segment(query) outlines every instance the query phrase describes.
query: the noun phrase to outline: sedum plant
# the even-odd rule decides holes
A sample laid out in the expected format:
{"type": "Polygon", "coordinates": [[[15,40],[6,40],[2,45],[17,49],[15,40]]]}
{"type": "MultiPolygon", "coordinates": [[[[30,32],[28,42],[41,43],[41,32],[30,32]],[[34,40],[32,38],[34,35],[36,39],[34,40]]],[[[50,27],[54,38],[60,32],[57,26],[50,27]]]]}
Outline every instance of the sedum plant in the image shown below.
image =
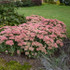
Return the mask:
{"type": "Polygon", "coordinates": [[[20,55],[21,53],[25,53],[25,55],[27,55],[29,57],[34,57],[32,58],[39,56],[41,52],[42,53],[47,55],[49,54],[51,55],[56,49],[63,46],[63,38],[66,38],[66,27],[63,22],[60,21],[55,19],[46,19],[40,16],[34,15],[32,16],[26,17],[26,18],[28,22],[23,24],[21,24],[18,26],[5,26],[1,28],[0,29],[0,52],[10,53],[12,54],[16,53],[20,55]]]}

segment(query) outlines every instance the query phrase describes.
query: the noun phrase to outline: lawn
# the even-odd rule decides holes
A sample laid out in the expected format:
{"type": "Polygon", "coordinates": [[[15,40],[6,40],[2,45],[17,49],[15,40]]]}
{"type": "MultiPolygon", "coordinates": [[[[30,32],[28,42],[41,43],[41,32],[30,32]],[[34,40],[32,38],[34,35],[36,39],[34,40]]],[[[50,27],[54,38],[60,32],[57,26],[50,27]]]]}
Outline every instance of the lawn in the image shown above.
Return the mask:
{"type": "Polygon", "coordinates": [[[30,7],[26,7],[22,8],[24,7],[18,9],[18,11],[17,9],[18,13],[22,15],[23,14],[26,16],[35,15],[39,15],[45,17],[45,18],[56,19],[63,21],[66,25],[67,27],[67,35],[70,39],[70,6],[62,6],[49,4],[44,4],[46,5],[38,6],[30,7]]]}

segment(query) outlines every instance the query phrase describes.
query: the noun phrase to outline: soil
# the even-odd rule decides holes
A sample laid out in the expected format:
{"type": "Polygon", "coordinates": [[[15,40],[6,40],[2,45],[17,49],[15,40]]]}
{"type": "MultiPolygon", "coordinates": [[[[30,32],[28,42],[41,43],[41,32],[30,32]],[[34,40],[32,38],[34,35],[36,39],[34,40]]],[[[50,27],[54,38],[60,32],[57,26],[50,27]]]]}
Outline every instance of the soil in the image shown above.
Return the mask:
{"type": "Polygon", "coordinates": [[[30,70],[38,70],[43,69],[44,70],[44,68],[43,64],[42,64],[40,59],[39,58],[35,59],[32,58],[32,59],[29,58],[24,55],[19,56],[19,55],[10,56],[9,54],[2,53],[1,55],[0,53],[0,58],[2,58],[6,60],[8,62],[14,60],[12,61],[16,61],[23,65],[25,63],[30,63],[28,64],[32,65],[32,69],[30,70]]]}

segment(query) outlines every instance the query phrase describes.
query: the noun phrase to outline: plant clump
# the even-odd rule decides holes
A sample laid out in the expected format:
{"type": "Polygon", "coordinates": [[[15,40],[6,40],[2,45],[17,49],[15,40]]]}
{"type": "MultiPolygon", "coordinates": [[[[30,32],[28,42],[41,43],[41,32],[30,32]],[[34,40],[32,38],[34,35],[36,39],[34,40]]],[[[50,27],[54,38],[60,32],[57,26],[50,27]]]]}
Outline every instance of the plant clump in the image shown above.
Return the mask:
{"type": "Polygon", "coordinates": [[[46,19],[42,17],[33,15],[33,16],[26,17],[26,18],[28,22],[23,24],[21,24],[18,26],[5,26],[1,28],[0,29],[0,52],[4,52],[14,54],[14,53],[21,54],[22,52],[29,57],[34,57],[32,58],[39,56],[41,52],[42,53],[47,55],[50,54],[51,54],[58,48],[63,46],[63,39],[66,38],[66,27],[63,22],[60,21],[55,19],[46,19]]]}

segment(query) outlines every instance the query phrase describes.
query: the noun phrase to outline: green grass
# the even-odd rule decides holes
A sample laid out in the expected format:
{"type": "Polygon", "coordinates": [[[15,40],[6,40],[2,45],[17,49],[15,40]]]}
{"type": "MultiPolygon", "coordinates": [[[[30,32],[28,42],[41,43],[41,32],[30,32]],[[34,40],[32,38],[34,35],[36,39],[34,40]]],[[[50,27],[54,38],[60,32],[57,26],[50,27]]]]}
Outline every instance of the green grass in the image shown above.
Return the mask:
{"type": "Polygon", "coordinates": [[[23,14],[26,16],[34,15],[38,15],[42,16],[46,18],[55,19],[55,18],[61,21],[62,21],[66,24],[67,28],[67,35],[70,39],[70,6],[61,6],[49,4],[47,4],[40,6],[28,7],[20,8],[18,9],[18,13],[22,15],[23,14]]]}

